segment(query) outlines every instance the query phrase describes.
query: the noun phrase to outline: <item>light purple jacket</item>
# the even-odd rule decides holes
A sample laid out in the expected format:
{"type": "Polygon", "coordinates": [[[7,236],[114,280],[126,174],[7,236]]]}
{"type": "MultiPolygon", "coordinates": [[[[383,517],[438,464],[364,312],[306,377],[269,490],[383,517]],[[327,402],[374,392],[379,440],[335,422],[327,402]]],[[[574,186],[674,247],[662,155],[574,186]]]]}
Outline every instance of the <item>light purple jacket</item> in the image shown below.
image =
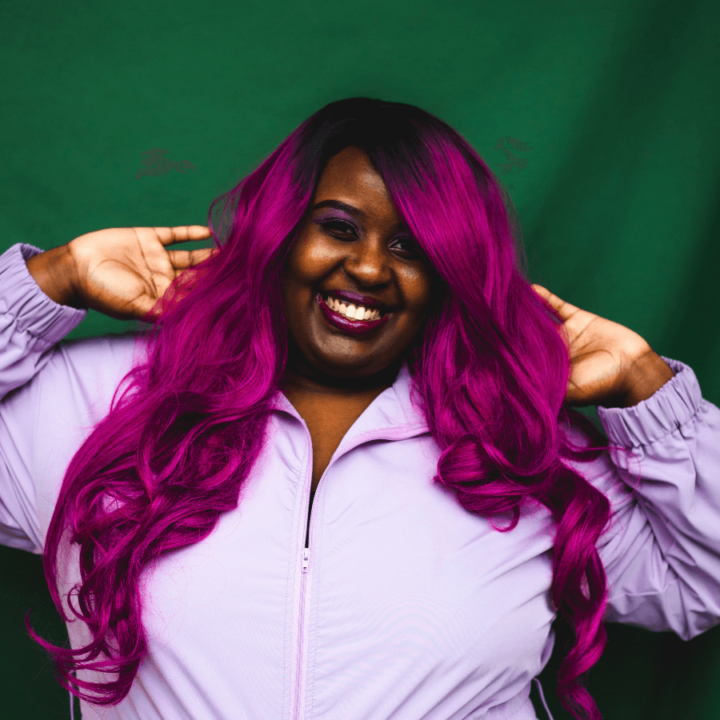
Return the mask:
{"type": "MultiPolygon", "coordinates": [[[[249,477],[236,510],[224,514],[207,540],[168,555],[146,576],[144,617],[150,650],[125,701],[106,711],[83,703],[83,719],[204,720],[501,720],[530,720],[537,717],[529,700],[530,684],[552,654],[554,613],[549,600],[553,524],[546,508],[528,506],[514,531],[498,533],[487,520],[465,511],[451,494],[432,481],[439,452],[420,413],[410,404],[410,375],[404,367],[393,386],[377,397],[343,438],[319,484],[310,516],[309,551],[304,550],[312,466],[311,439],[305,424],[284,396],[279,395],[266,447],[249,477]]],[[[687,640],[717,623],[720,617],[720,410],[703,399],[691,368],[668,359],[677,374],[651,398],[632,408],[598,411],[611,441],[634,450],[638,464],[627,472],[620,455],[612,461],[607,455],[578,467],[613,503],[613,522],[598,544],[611,587],[608,619],[676,633],[687,640]],[[643,474],[634,494],[629,487],[638,466],[643,474]]],[[[41,553],[65,468],[92,426],[107,413],[114,389],[136,359],[132,335],[59,343],[83,318],[85,312],[57,305],[40,291],[23,262],[38,251],[28,245],[14,245],[0,257],[0,430],[0,543],[41,553]]],[[[61,570],[65,590],[78,578],[73,555],[61,570]]],[[[77,621],[68,626],[75,647],[86,635],[77,621]]]]}

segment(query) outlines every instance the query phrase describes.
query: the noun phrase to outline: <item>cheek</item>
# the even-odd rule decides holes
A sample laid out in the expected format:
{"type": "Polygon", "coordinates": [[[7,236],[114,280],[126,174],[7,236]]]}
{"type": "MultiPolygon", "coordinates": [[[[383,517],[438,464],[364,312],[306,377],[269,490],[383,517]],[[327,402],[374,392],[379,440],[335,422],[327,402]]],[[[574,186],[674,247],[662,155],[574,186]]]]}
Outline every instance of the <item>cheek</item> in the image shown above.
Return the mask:
{"type": "Polygon", "coordinates": [[[428,273],[423,271],[409,273],[403,278],[404,292],[406,306],[411,313],[418,316],[423,316],[428,312],[432,302],[434,286],[428,273]]]}
{"type": "Polygon", "coordinates": [[[285,311],[290,330],[297,342],[300,334],[304,334],[308,313],[312,311],[312,306],[315,301],[315,292],[319,284],[335,267],[337,260],[332,254],[326,244],[313,237],[312,232],[306,232],[295,243],[286,260],[283,276],[283,295],[285,311]]]}
{"type": "Polygon", "coordinates": [[[300,285],[310,285],[315,283],[331,270],[337,260],[335,252],[321,239],[314,237],[312,232],[308,232],[297,241],[288,259],[288,275],[296,283],[300,285]]]}

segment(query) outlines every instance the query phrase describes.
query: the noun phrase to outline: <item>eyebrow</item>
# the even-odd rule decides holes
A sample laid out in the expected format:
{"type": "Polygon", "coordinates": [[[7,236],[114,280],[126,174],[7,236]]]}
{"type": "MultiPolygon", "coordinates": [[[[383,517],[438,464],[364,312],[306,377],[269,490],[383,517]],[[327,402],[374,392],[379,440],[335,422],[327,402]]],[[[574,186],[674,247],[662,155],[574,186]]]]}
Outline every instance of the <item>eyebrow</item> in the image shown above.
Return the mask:
{"type": "Polygon", "coordinates": [[[323,208],[328,207],[344,211],[356,217],[364,218],[367,214],[358,208],[340,201],[332,200],[328,200],[317,203],[313,208],[313,211],[323,208]]]}

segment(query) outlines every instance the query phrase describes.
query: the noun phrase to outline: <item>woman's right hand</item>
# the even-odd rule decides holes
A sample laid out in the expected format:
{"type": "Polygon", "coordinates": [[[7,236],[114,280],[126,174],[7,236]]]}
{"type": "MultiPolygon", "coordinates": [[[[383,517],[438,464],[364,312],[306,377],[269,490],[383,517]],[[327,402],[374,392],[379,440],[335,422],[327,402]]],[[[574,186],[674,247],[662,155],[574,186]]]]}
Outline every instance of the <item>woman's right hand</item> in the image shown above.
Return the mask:
{"type": "Polygon", "coordinates": [[[211,231],[206,226],[194,226],[114,228],[91,232],[77,237],[66,245],[38,254],[27,261],[28,270],[45,293],[58,303],[81,308],[92,308],[117,319],[140,319],[146,316],[174,280],[185,270],[196,265],[218,251],[215,247],[196,250],[167,250],[169,246],[179,242],[201,240],[211,236],[211,231]]]}

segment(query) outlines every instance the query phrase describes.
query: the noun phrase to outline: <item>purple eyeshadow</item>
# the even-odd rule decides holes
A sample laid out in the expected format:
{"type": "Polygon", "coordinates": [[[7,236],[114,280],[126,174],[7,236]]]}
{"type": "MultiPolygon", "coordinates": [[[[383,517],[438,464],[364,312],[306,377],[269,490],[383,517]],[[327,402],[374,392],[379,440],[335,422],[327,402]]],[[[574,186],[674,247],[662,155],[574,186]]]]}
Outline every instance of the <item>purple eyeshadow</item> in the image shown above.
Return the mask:
{"type": "Polygon", "coordinates": [[[349,214],[337,209],[330,209],[326,212],[320,213],[313,218],[313,221],[317,223],[325,222],[331,220],[337,220],[350,223],[354,226],[355,224],[355,219],[349,214]]]}

